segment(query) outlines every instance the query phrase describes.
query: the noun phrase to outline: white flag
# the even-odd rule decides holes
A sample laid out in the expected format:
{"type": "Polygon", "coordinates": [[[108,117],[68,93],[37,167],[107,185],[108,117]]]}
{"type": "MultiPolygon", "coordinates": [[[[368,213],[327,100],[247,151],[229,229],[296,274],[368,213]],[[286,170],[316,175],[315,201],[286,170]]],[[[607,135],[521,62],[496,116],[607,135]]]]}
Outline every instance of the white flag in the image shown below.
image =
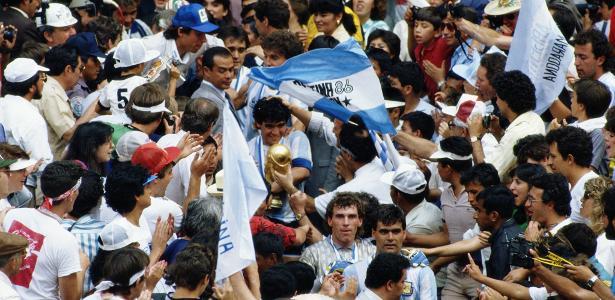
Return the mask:
{"type": "Polygon", "coordinates": [[[255,255],[249,221],[261,203],[266,198],[268,191],[254,161],[249,152],[249,148],[240,128],[227,103],[223,112],[224,123],[223,130],[223,163],[224,175],[223,214],[220,231],[220,237],[218,247],[218,258],[216,270],[216,281],[226,278],[243,269],[255,261],[255,255]]]}
{"type": "Polygon", "coordinates": [[[565,83],[567,70],[574,58],[574,49],[569,45],[549,12],[545,1],[533,0],[523,2],[518,19],[505,70],[519,70],[526,74],[535,85],[537,102],[535,112],[540,114],[547,110],[562,91],[565,83]]]}

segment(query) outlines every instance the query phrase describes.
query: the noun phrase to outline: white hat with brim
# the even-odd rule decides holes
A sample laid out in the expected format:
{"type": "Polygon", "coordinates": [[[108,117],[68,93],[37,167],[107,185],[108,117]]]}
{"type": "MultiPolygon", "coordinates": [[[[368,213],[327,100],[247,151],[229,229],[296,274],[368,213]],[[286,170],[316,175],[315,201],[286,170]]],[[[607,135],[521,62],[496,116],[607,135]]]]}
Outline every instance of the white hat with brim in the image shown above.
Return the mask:
{"type": "Polygon", "coordinates": [[[4,72],[4,77],[8,82],[17,83],[24,82],[31,78],[39,72],[48,72],[49,69],[39,65],[33,60],[28,58],[17,58],[8,64],[4,72]]]}
{"type": "Polygon", "coordinates": [[[224,181],[224,170],[220,170],[215,176],[215,183],[207,187],[207,193],[212,196],[217,197],[222,197],[223,195],[224,181]]]}
{"type": "Polygon", "coordinates": [[[472,155],[470,154],[466,156],[461,156],[454,153],[445,151],[440,148],[438,148],[438,150],[432,154],[429,158],[429,160],[433,161],[437,161],[441,159],[448,159],[456,161],[470,160],[472,159],[472,155]]]}
{"type": "Polygon", "coordinates": [[[98,242],[100,249],[107,251],[111,251],[123,248],[130,245],[135,243],[139,243],[139,239],[138,236],[128,229],[116,222],[113,222],[106,225],[102,230],[99,235],[98,242]]]}
{"type": "Polygon", "coordinates": [[[510,14],[519,11],[521,7],[521,0],[492,0],[485,6],[484,11],[485,15],[497,16],[510,14]]]}
{"type": "Polygon", "coordinates": [[[405,102],[399,101],[389,100],[385,100],[385,107],[386,109],[390,109],[394,108],[401,107],[405,106],[405,102]]]}
{"type": "Polygon", "coordinates": [[[70,26],[75,25],[78,21],[72,14],[69,8],[63,4],[57,3],[49,3],[49,7],[45,10],[46,23],[42,25],[42,21],[40,17],[36,18],[37,27],[48,26],[58,28],[70,26]]]}
{"type": "Polygon", "coordinates": [[[30,159],[18,159],[18,160],[9,166],[9,170],[12,171],[17,171],[29,168],[29,167],[34,166],[37,162],[36,160],[30,159]]]}
{"type": "Polygon", "coordinates": [[[117,48],[114,53],[113,58],[117,61],[114,65],[115,68],[121,68],[132,67],[144,63],[146,63],[160,57],[160,52],[155,50],[147,50],[141,39],[128,39],[120,42],[117,48]]]}
{"type": "Polygon", "coordinates": [[[394,186],[398,190],[404,193],[414,195],[418,194],[424,191],[427,185],[427,183],[424,175],[418,168],[415,164],[400,164],[397,169],[397,170],[384,173],[380,178],[381,182],[394,186]]]}

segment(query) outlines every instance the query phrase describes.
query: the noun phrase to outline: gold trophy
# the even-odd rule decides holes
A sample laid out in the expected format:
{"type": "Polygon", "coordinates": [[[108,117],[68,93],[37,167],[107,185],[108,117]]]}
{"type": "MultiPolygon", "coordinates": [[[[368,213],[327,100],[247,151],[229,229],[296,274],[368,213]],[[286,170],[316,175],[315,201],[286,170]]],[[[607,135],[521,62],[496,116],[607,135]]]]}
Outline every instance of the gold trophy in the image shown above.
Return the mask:
{"type": "MultiPolygon", "coordinates": [[[[269,147],[265,164],[265,168],[264,172],[266,181],[271,184],[275,181],[273,172],[276,171],[282,174],[286,174],[288,171],[288,167],[291,162],[291,154],[290,150],[287,146],[280,144],[274,144],[269,147]]],[[[283,192],[281,193],[271,193],[270,209],[278,209],[282,208],[284,204],[281,196],[283,192]]]]}

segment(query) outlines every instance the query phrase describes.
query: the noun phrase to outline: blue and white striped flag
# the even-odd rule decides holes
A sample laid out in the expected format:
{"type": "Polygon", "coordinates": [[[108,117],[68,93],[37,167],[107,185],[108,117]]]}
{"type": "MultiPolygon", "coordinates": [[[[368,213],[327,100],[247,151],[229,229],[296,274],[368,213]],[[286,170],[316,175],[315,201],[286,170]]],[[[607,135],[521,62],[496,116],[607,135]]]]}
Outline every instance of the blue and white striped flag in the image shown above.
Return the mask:
{"type": "Polygon", "coordinates": [[[359,114],[369,129],[383,133],[395,134],[395,130],[390,121],[385,105],[380,83],[368,58],[358,44],[352,38],[331,49],[316,49],[289,59],[282,66],[269,68],[261,67],[252,69],[249,77],[281,92],[296,98],[310,106],[345,122],[354,114],[359,114]]]}

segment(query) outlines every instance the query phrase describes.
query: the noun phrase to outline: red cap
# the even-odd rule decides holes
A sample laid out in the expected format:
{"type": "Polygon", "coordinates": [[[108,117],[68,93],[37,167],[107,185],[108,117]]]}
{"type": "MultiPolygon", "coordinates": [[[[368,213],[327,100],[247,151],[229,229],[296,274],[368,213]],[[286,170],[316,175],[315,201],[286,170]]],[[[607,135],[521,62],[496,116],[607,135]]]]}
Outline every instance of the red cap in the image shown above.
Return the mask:
{"type": "Polygon", "coordinates": [[[168,147],[163,149],[157,146],[157,144],[151,142],[142,145],[136,149],[132,157],[131,161],[133,165],[139,165],[149,170],[151,174],[157,174],[166,166],[177,158],[181,152],[179,148],[175,147],[168,147]]]}

